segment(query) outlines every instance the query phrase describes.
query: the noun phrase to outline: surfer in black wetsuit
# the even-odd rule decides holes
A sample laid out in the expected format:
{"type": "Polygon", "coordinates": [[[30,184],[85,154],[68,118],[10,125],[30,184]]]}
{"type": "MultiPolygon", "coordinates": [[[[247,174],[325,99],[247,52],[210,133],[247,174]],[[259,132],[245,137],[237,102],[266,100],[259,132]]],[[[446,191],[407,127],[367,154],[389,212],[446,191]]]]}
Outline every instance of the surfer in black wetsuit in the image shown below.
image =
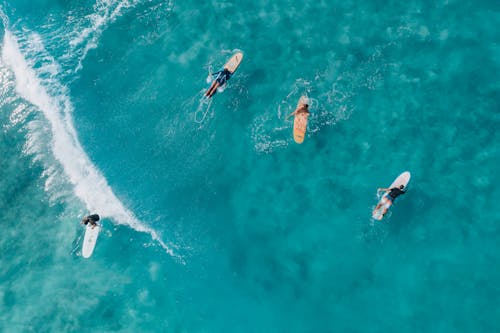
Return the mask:
{"type": "Polygon", "coordinates": [[[228,69],[224,68],[224,69],[213,74],[214,76],[217,75],[215,79],[219,84],[221,86],[225,84],[227,80],[229,80],[232,75],[232,74],[228,69]]]}
{"type": "MultiPolygon", "coordinates": [[[[389,204],[388,205],[387,207],[390,206],[398,196],[399,196],[406,193],[407,192],[402,189],[404,189],[404,185],[399,185],[401,186],[388,189],[390,188],[379,188],[378,191],[382,191],[387,193],[382,197],[382,198],[375,208],[375,210],[377,210],[383,205],[389,204]]],[[[387,210],[387,208],[386,208],[383,213],[384,215],[387,210]]]]}
{"type": "Polygon", "coordinates": [[[391,199],[391,201],[394,201],[398,196],[406,193],[406,191],[403,191],[404,187],[404,185],[400,185],[398,189],[398,187],[396,187],[389,189],[383,188],[379,188],[378,191],[382,191],[386,192],[391,199]]]}
{"type": "Polygon", "coordinates": [[[228,69],[224,68],[223,70],[216,72],[211,75],[215,77],[214,81],[211,86],[207,91],[205,94],[206,97],[212,97],[216,92],[218,87],[222,86],[229,80],[232,75],[232,74],[228,69]]]}
{"type": "Polygon", "coordinates": [[[81,224],[82,224],[86,225],[90,223],[91,226],[94,227],[98,224],[96,222],[100,220],[100,218],[98,214],[93,214],[87,216],[82,219],[81,224]]]}

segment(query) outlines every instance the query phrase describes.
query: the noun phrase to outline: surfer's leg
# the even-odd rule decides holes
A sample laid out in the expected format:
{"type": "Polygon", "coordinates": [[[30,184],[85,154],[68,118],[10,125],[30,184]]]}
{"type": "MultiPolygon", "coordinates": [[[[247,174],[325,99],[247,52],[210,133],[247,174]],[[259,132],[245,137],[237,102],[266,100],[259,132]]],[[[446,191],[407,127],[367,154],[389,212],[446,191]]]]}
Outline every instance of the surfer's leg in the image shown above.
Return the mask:
{"type": "Polygon", "coordinates": [[[385,197],[384,206],[383,214],[384,216],[392,205],[393,202],[390,196],[386,195],[385,197]]]}
{"type": "Polygon", "coordinates": [[[386,204],[386,198],[384,195],[376,206],[375,209],[376,210],[377,210],[381,208],[382,206],[386,204]]]}
{"type": "Polygon", "coordinates": [[[383,206],[385,206],[383,212],[382,210],[382,215],[384,215],[385,214],[387,210],[387,206],[388,200],[385,194],[381,199],[379,203],[377,205],[375,209],[376,210],[380,209],[383,206]]]}
{"type": "Polygon", "coordinates": [[[210,95],[211,89],[212,91],[213,84],[212,84],[209,89],[205,92],[205,97],[209,97],[210,95]]]}
{"type": "Polygon", "coordinates": [[[215,84],[215,82],[212,83],[212,84],[206,92],[205,95],[206,97],[210,97],[211,92],[215,84]]]}
{"type": "Polygon", "coordinates": [[[207,90],[206,96],[208,97],[212,97],[216,92],[219,85],[219,83],[218,82],[214,82],[208,91],[207,90]]]}

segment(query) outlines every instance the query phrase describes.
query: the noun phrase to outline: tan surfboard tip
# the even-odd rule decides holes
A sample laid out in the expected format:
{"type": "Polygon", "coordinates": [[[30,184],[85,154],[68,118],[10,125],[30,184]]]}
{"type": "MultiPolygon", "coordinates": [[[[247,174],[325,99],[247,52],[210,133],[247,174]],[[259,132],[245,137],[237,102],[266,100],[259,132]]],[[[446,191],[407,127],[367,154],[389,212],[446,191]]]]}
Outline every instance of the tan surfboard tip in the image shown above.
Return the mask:
{"type": "Polygon", "coordinates": [[[241,52],[236,52],[236,53],[232,55],[230,59],[228,60],[224,66],[224,68],[228,70],[232,73],[234,73],[239,66],[243,58],[243,53],[241,52]]]}

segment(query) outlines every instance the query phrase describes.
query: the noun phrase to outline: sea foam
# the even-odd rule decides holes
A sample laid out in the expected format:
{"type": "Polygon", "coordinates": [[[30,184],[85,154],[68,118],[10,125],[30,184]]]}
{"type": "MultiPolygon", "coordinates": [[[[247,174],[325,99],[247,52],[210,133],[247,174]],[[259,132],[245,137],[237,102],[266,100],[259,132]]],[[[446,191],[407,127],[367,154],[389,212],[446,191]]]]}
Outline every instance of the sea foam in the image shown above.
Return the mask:
{"type": "Polygon", "coordinates": [[[100,36],[108,24],[114,22],[119,17],[123,10],[134,6],[139,2],[135,0],[122,0],[118,1],[112,0],[97,0],[94,6],[94,10],[91,14],[87,15],[85,20],[82,20],[86,27],[77,27],[70,36],[69,44],[72,51],[71,53],[78,53],[78,63],[75,72],[81,70],[83,66],[82,63],[89,51],[97,47],[100,36]]]}

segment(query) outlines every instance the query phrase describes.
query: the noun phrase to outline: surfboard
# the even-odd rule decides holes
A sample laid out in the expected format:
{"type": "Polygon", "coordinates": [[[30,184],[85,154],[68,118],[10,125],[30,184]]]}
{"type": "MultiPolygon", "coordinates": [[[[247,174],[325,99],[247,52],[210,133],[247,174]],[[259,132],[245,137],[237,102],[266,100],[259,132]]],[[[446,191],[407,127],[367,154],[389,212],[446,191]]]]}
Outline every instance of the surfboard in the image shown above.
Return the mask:
{"type": "MultiPolygon", "coordinates": [[[[293,134],[295,142],[299,144],[300,144],[304,141],[308,120],[308,118],[309,114],[305,113],[300,113],[296,115],[295,114],[294,121],[293,134]]],[[[295,111],[302,107],[303,104],[309,104],[309,100],[306,96],[302,96],[299,100],[295,111]]]]}
{"type": "MultiPolygon", "coordinates": [[[[385,199],[388,194],[384,194],[377,204],[382,204],[378,209],[374,209],[372,213],[372,217],[376,220],[382,220],[382,219],[392,205],[392,201],[385,199]]],[[[410,180],[411,176],[410,172],[405,171],[396,178],[391,184],[388,188],[390,189],[396,187],[403,185],[405,189],[410,180]]]]}
{"type": "Polygon", "coordinates": [[[85,258],[89,258],[92,254],[94,250],[98,236],[101,226],[97,225],[94,227],[92,227],[89,222],[86,227],[83,244],[82,251],[82,256],[85,258]]]}
{"type": "Polygon", "coordinates": [[[226,69],[232,74],[234,73],[239,66],[243,58],[243,53],[241,52],[237,52],[228,60],[224,66],[224,69],[226,69]]]}

